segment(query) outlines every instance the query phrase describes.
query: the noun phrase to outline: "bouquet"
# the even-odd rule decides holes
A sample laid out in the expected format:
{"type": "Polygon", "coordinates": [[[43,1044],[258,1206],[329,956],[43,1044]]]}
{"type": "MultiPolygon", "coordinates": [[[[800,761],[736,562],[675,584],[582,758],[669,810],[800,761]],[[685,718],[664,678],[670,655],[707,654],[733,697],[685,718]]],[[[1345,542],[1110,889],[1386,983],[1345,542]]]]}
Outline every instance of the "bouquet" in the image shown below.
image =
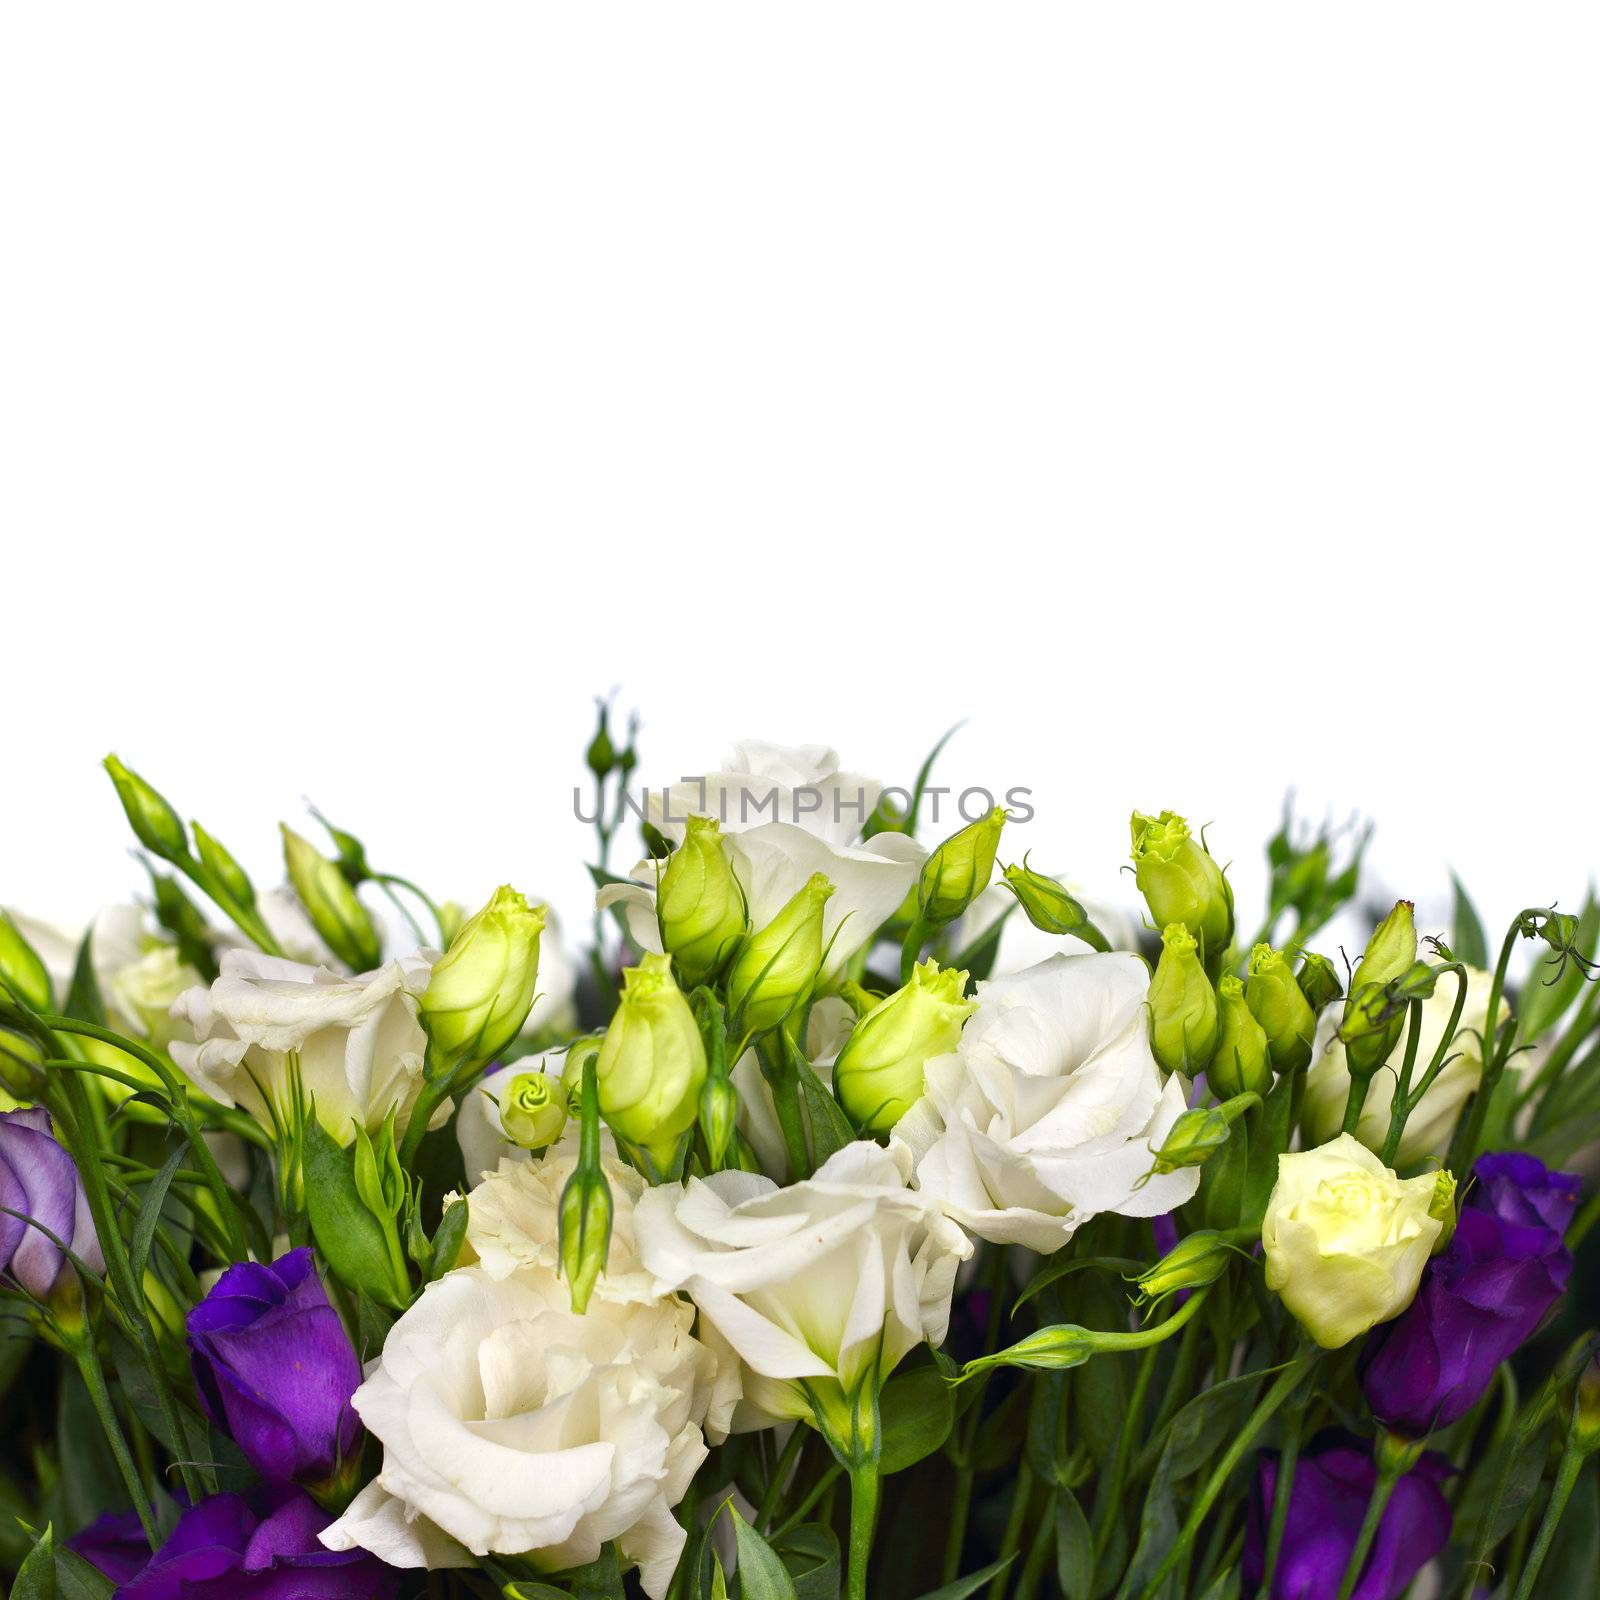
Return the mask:
{"type": "Polygon", "coordinates": [[[580,809],[593,829],[594,923],[571,949],[545,907],[504,886],[472,914],[373,864],[361,838],[325,822],[325,846],[283,829],[284,888],[259,886],[223,843],[113,756],[105,763],[150,873],[148,904],[113,907],[73,942],[15,910],[0,919],[0,1259],[7,1324],[0,1350],[0,1551],[20,1600],[349,1600],[394,1596],[687,1600],[1177,1600],[1579,1596],[1600,1593],[1600,1390],[1591,1232],[1600,1204],[1581,1176],[1600,1146],[1600,988],[1589,984],[1600,910],[1531,905],[1493,942],[1459,884],[1452,927],[1419,931],[1412,904],[1361,900],[1363,835],[1285,825],[1269,845],[1270,895],[1253,938],[1205,836],[1172,811],[1131,818],[1132,919],[1100,905],[1014,848],[1027,797],[969,790],[929,829],[932,759],[898,791],[841,770],[832,750],[742,743],[725,770],[636,792],[636,727],[615,739],[602,707],[580,809]],[[1332,919],[1365,919],[1360,950],[1321,945],[1332,919]],[[614,873],[611,858],[637,832],[637,864],[614,873]]]}

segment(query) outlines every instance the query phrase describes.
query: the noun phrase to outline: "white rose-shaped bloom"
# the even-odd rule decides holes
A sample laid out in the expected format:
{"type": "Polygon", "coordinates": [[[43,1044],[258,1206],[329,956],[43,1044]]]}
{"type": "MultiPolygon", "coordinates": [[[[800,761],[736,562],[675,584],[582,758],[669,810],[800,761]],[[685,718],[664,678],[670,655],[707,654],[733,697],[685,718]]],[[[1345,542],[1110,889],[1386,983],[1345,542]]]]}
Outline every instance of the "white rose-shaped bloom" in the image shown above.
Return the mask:
{"type": "Polygon", "coordinates": [[[778,1418],[811,1418],[810,1386],[824,1405],[854,1391],[875,1366],[881,1378],[921,1341],[943,1342],[958,1263],[971,1254],[972,1245],[936,1204],[906,1186],[906,1157],[863,1140],[835,1152],[810,1179],[781,1189],[763,1176],[733,1170],[649,1189],[638,1202],[634,1222],[640,1257],[661,1292],[683,1288],[744,1363],[743,1402],[734,1422],[739,1429],[763,1426],[778,1418]]]}
{"type": "MultiPolygon", "coordinates": [[[[428,982],[432,957],[418,954],[393,960],[375,971],[351,977],[251,951],[229,950],[222,955],[219,978],[209,987],[191,988],[172,1005],[172,1021],[188,1025],[195,1043],[172,1040],[172,1057],[198,1088],[228,1106],[239,1106],[269,1128],[293,1106],[296,1094],[315,1099],[317,1118],[336,1139],[349,1144],[357,1122],[372,1132],[380,1127],[392,1105],[400,1107],[396,1125],[403,1128],[421,1087],[426,1040],[417,1018],[416,1000],[428,982]]],[[[442,1125],[452,1109],[447,1102],[436,1114],[432,1126],[442,1125]]]]}
{"type": "Polygon", "coordinates": [[[568,1047],[564,1046],[523,1058],[484,1074],[462,1100],[454,1129],[463,1158],[468,1189],[507,1160],[531,1161],[532,1153],[506,1136],[501,1118],[499,1097],[517,1075],[538,1072],[560,1081],[568,1047]]]}
{"type": "Polygon", "coordinates": [[[1277,1183],[1269,1199],[1262,1226],[1267,1282],[1315,1341],[1325,1348],[1339,1348],[1375,1325],[1399,1314],[1412,1300],[1443,1223],[1429,1213],[1437,1190],[1433,1172],[1402,1181],[1352,1135],[1344,1134],[1317,1149],[1280,1155],[1277,1183]]]}
{"type": "MultiPolygon", "coordinates": [[[[689,813],[716,817],[724,836],[730,865],[746,897],[751,928],[760,930],[818,872],[825,874],[836,890],[823,910],[824,974],[832,977],[900,907],[915,884],[926,850],[904,834],[882,833],[862,841],[859,837],[882,789],[876,781],[839,772],[836,753],[819,745],[792,750],[747,740],[736,747],[728,769],[705,776],[704,785],[683,783],[668,790],[664,808],[656,791],[648,805],[653,823],[668,837],[681,841],[689,813]]],[[[633,868],[629,882],[604,886],[596,899],[601,909],[620,906],[632,937],[647,951],[662,951],[655,907],[656,885],[662,863],[647,859],[633,868]]]]}
{"type": "Polygon", "coordinates": [[[118,969],[112,981],[110,992],[116,1012],[135,1024],[132,1031],[149,1039],[160,1048],[173,1040],[170,1010],[179,997],[201,982],[200,975],[180,957],[177,946],[158,942],[137,959],[118,969]]]}
{"type": "Polygon", "coordinates": [[[1063,1247],[1081,1224],[1104,1211],[1139,1217],[1164,1214],[1194,1196],[1200,1176],[1194,1167],[1150,1177],[1155,1155],[1185,1105],[1183,1080],[1164,1076],[1150,1049],[1147,1008],[1148,970],[1136,955],[1112,953],[1054,956],[1018,974],[977,985],[978,1011],[967,1021],[958,1051],[927,1062],[924,1094],[894,1128],[893,1141],[906,1147],[915,1162],[916,1182],[974,1234],[998,1243],[1018,1243],[1045,1254],[1063,1247]]]}
{"type": "MultiPolygon", "coordinates": [[[[1478,969],[1468,969],[1468,992],[1448,1060],[1408,1119],[1394,1158],[1398,1167],[1410,1167],[1430,1156],[1444,1158],[1462,1109],[1480,1084],[1483,1068],[1483,1040],[1488,1034],[1488,1007],[1492,976],[1478,969]]],[[[1303,1118],[1308,1137],[1321,1141],[1332,1138],[1341,1128],[1350,1085],[1345,1048],[1336,1035],[1343,1008],[1335,1005],[1325,1008],[1318,1022],[1313,1057],[1305,1084],[1303,1118]]],[[[1398,1070],[1406,1053],[1409,1021],[1384,1066],[1372,1077],[1354,1136],[1370,1149],[1381,1151],[1388,1132],[1398,1070]]],[[[1421,1080],[1447,1030],[1458,992],[1458,980],[1453,973],[1442,975],[1432,995],[1423,1001],[1419,1045],[1413,1069],[1413,1084],[1421,1080]]],[[[1508,1012],[1502,1000],[1499,1021],[1508,1012]]]]}
{"type": "Polygon", "coordinates": [[[738,1363],[719,1340],[694,1337],[695,1308],[677,1296],[660,1297],[635,1253],[635,1204],[644,1186],[638,1174],[618,1163],[608,1138],[602,1157],[616,1208],[608,1262],[584,1316],[571,1313],[569,1286],[556,1275],[559,1193],[576,1162],[577,1140],[569,1138],[539,1162],[507,1161],[471,1194],[467,1240],[479,1261],[432,1284],[396,1324],[352,1404],[385,1449],[381,1471],[322,1538],[331,1549],[363,1546],[396,1567],[463,1566],[486,1554],[524,1555],[544,1572],[587,1563],[614,1538],[653,1598],[664,1594],[686,1540],[672,1513],[713,1441],[725,1436],[738,1394],[738,1363]]]}

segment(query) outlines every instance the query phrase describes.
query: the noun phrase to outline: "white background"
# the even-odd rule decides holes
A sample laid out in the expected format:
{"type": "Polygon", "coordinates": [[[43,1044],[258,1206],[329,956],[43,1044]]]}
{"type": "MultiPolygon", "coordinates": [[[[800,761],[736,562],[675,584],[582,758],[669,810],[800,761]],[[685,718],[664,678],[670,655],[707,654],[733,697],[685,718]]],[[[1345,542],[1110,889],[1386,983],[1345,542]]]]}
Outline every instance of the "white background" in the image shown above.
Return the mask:
{"type": "Polygon", "coordinates": [[[467,900],[506,877],[582,916],[586,835],[570,804],[597,690],[643,709],[646,777],[704,771],[738,735],[833,742],[851,765],[903,782],[944,726],[970,716],[943,769],[948,780],[1035,790],[1034,861],[1116,891],[1129,808],[1171,806],[1207,820],[1253,911],[1260,847],[1291,784],[1313,811],[1376,817],[1373,887],[1438,900],[1453,862],[1496,923],[1530,899],[1577,900],[1596,857],[1593,650],[1600,344],[1598,16],[1592,6],[473,6],[208,4],[8,7],[0,17],[0,515],[6,684],[0,900],[71,920],[140,882],[99,756],[114,747],[267,878],[275,871],[274,823],[309,797],[365,836],[376,861],[467,900]]]}

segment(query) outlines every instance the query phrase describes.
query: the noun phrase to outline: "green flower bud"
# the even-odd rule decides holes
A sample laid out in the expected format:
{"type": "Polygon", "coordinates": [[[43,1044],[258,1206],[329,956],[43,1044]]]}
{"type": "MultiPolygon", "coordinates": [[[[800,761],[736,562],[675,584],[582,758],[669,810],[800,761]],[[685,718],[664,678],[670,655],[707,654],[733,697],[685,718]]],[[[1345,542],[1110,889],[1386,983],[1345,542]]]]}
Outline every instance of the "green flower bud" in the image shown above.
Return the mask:
{"type": "Polygon", "coordinates": [[[1249,1007],[1246,988],[1235,975],[1229,973],[1222,976],[1218,986],[1219,1031],[1216,1052],[1208,1069],[1208,1084],[1219,1098],[1226,1099],[1246,1093],[1265,1095],[1272,1082],[1268,1035],[1249,1007]]]}
{"type": "Polygon", "coordinates": [[[559,1209],[559,1247],[562,1273],[568,1281],[573,1311],[580,1315],[586,1310],[592,1291],[607,1261],[613,1216],[613,1204],[608,1182],[599,1167],[580,1163],[563,1188],[559,1209]]]}
{"type": "Polygon", "coordinates": [[[662,873],[657,898],[657,915],[664,947],[675,958],[686,982],[693,987],[718,972],[746,929],[745,899],[721,843],[717,819],[693,815],[687,819],[685,839],[669,858],[662,873]]]}
{"type": "Polygon", "coordinates": [[[232,855],[198,823],[191,824],[200,861],[223,891],[239,906],[247,910],[255,906],[255,892],[250,879],[232,855]]]}
{"type": "Polygon", "coordinates": [[[183,823],[167,800],[138,775],[128,768],[112,753],[105,758],[103,764],[112,780],[134,833],[143,845],[157,855],[170,860],[187,854],[188,842],[183,823]]]}
{"type": "Polygon", "coordinates": [[[538,969],[540,937],[547,915],[545,906],[530,906],[522,894],[503,884],[483,907],[465,923],[435,967],[419,1004],[419,1017],[436,1051],[449,1062],[490,1060],[516,1038],[534,1002],[538,969]]]}
{"type": "Polygon", "coordinates": [[[1082,905],[1055,879],[1034,871],[1028,866],[1026,857],[1021,865],[1013,864],[1002,868],[1003,881],[1015,896],[1032,925],[1049,934],[1075,937],[1102,951],[1109,950],[1109,943],[1090,920],[1082,905]]]}
{"type": "Polygon", "coordinates": [[[1333,964],[1327,957],[1315,952],[1307,952],[1297,978],[1297,982],[1314,1015],[1343,995],[1343,988],[1333,964]]]}
{"type": "Polygon", "coordinates": [[[501,1093],[499,1102],[500,1122],[507,1138],[526,1149],[540,1149],[553,1143],[561,1134],[568,1118],[567,1098],[561,1082],[542,1072],[533,1071],[516,1074],[501,1093]]]}
{"type": "Polygon", "coordinates": [[[766,926],[748,937],[735,959],[727,981],[728,996],[735,1027],[753,1034],[771,1030],[809,997],[823,960],[823,908],[835,888],[824,874],[815,873],[766,926]]]}
{"type": "Polygon", "coordinates": [[[609,706],[601,700],[598,704],[598,722],[597,729],[586,751],[585,760],[591,772],[599,779],[604,779],[616,765],[617,759],[615,748],[609,732],[608,721],[609,706]]]}
{"type": "Polygon", "coordinates": [[[452,943],[466,920],[465,908],[458,902],[450,900],[441,903],[438,907],[437,918],[441,940],[446,947],[452,943]]]}
{"type": "Polygon", "coordinates": [[[1151,1011],[1151,1044],[1157,1060],[1169,1071],[1181,1071],[1193,1075],[1207,1068],[1218,1042],[1219,1020],[1217,996],[1199,961],[1197,940],[1180,921],[1164,927],[1162,952],[1149,987],[1148,998],[1151,1011]]]}
{"type": "Polygon", "coordinates": [[[323,825],[337,853],[337,860],[340,870],[354,888],[371,877],[363,842],[353,834],[335,825],[313,807],[312,812],[323,825]]]}
{"type": "Polygon", "coordinates": [[[1292,972],[1288,952],[1274,951],[1267,944],[1258,944],[1251,953],[1244,993],[1250,1011],[1265,1032],[1273,1065],[1279,1072],[1294,1072],[1310,1063],[1316,1016],[1292,972]]]}
{"type": "Polygon", "coordinates": [[[371,918],[336,863],[323,857],[309,841],[281,824],[286,868],[291,884],[319,935],[338,958],[358,972],[371,970],[381,963],[381,946],[371,918]]]}
{"type": "Polygon", "coordinates": [[[986,816],[966,826],[940,844],[925,861],[918,881],[918,908],[921,919],[928,927],[939,927],[955,919],[988,886],[993,870],[999,838],[1009,813],[998,806],[986,816]]]}
{"type": "Polygon", "coordinates": [[[1132,852],[1137,886],[1145,898],[1154,925],[1162,928],[1181,922],[1201,945],[1204,959],[1213,960],[1225,951],[1233,932],[1233,896],[1224,871],[1199,841],[1192,837],[1185,819],[1168,810],[1154,818],[1135,812],[1131,818],[1132,852]]]}
{"type": "Polygon", "coordinates": [[[1231,1123],[1261,1101],[1254,1093],[1231,1098],[1219,1105],[1198,1107],[1183,1112],[1174,1122],[1155,1160],[1153,1173],[1165,1174],[1183,1167],[1201,1165],[1229,1140],[1231,1123]]]}
{"type": "Polygon", "coordinates": [[[1435,1175],[1435,1188],[1428,1215],[1441,1222],[1440,1235],[1433,1248],[1433,1254],[1438,1255],[1448,1246],[1455,1232],[1458,1218],[1455,1202],[1457,1183],[1453,1173],[1447,1169],[1440,1169],[1435,1175]]]}
{"type": "Polygon", "coordinates": [[[1406,974],[1416,961],[1417,945],[1412,902],[1401,900],[1374,932],[1354,973],[1338,1035],[1346,1047],[1348,1071],[1355,1078],[1369,1078],[1386,1060],[1404,1026],[1405,1004],[1385,992],[1387,985],[1406,974]]]}
{"type": "Polygon", "coordinates": [[[834,1093],[859,1130],[865,1134],[886,1134],[923,1093],[925,1062],[956,1049],[965,1020],[976,1010],[976,1002],[963,999],[968,973],[939,967],[931,958],[915,967],[911,981],[879,1003],[855,1024],[834,1066],[834,1093]]]}
{"type": "Polygon", "coordinates": [[[686,998],[674,981],[668,956],[647,953],[639,966],[624,971],[621,998],[604,1037],[596,1064],[600,1110],[606,1121],[624,1139],[644,1149],[659,1170],[670,1167],[680,1136],[694,1125],[708,1068],[701,1032],[686,998]]]}
{"type": "MultiPolygon", "coordinates": [[[[8,914],[0,910],[0,980],[20,997],[24,1004],[36,1011],[50,1011],[53,1002],[52,990],[48,972],[43,962],[8,914]]],[[[0,997],[8,998],[0,989],[0,997]]]]}
{"type": "Polygon", "coordinates": [[[1233,1254],[1232,1242],[1226,1234],[1215,1230],[1201,1230],[1186,1236],[1158,1262],[1137,1278],[1141,1301],[1154,1302],[1178,1290],[1199,1288],[1211,1284],[1227,1269],[1233,1254]]]}
{"type": "Polygon", "coordinates": [[[723,1168],[733,1140],[739,1103],[738,1095],[729,1079],[724,1077],[708,1077],[702,1090],[699,1112],[699,1120],[714,1170],[723,1168]]]}
{"type": "Polygon", "coordinates": [[[858,1020],[866,1015],[883,1000],[884,996],[866,988],[855,979],[848,979],[839,986],[838,994],[851,1008],[858,1020]]]}

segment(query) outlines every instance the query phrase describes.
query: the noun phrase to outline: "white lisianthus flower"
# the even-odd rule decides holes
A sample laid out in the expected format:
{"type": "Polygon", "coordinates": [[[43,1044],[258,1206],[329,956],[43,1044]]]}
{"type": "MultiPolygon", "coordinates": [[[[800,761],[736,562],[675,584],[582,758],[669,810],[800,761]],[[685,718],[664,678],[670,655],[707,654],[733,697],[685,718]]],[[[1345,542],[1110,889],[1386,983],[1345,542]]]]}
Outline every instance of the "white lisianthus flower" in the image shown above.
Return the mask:
{"type": "Polygon", "coordinates": [[[181,995],[202,982],[200,974],[181,958],[176,945],[157,943],[136,960],[118,969],[112,981],[110,995],[117,1013],[137,1024],[132,1031],[148,1039],[158,1047],[166,1047],[173,1039],[172,1005],[181,995]]]}
{"type": "MultiPolygon", "coordinates": [[[[706,775],[702,783],[682,783],[652,794],[647,806],[653,824],[675,842],[682,839],[689,814],[717,818],[731,866],[745,896],[751,929],[762,929],[818,872],[824,874],[836,890],[823,909],[824,976],[832,977],[900,907],[914,887],[926,850],[904,834],[883,832],[863,841],[860,836],[882,790],[876,781],[839,771],[837,754],[823,745],[788,749],[754,740],[737,745],[727,769],[706,775]]],[[[663,950],[654,906],[660,862],[645,860],[632,869],[629,882],[604,886],[596,899],[600,908],[621,907],[631,936],[647,952],[663,950]]]]}
{"type": "Polygon", "coordinates": [[[734,1422],[737,1428],[763,1427],[778,1418],[813,1418],[817,1407],[835,1407],[875,1371],[880,1380],[923,1339],[938,1344],[945,1338],[957,1265],[973,1252],[970,1242],[933,1201],[906,1187],[907,1157],[862,1140],[837,1151],[807,1180],[781,1189],[764,1176],[731,1170],[649,1189],[638,1202],[634,1221],[640,1257],[661,1292],[682,1288],[744,1362],[743,1402],[734,1422]]]}
{"type": "Polygon", "coordinates": [[[1104,1211],[1133,1216],[1163,1215],[1194,1196],[1200,1176],[1193,1167],[1151,1177],[1154,1155],[1186,1105],[1182,1078],[1164,1076],[1150,1049],[1147,1009],[1148,969],[1136,955],[1112,953],[1054,956],[1018,974],[977,985],[978,1010],[967,1022],[958,1051],[926,1063],[925,1094],[894,1127],[893,1138],[914,1160],[917,1185],[976,1235],[998,1243],[1018,1243],[1045,1254],[1063,1247],[1081,1224],[1104,1211]]]}
{"type": "MultiPolygon", "coordinates": [[[[1463,1107],[1477,1089],[1483,1073],[1483,1039],[1490,1034],[1488,1007],[1492,979],[1489,973],[1469,967],[1467,996],[1446,1064],[1409,1117],[1394,1157],[1397,1168],[1411,1167],[1429,1156],[1444,1157],[1463,1107]]],[[[1351,1082],[1344,1045],[1336,1037],[1342,1008],[1329,1005],[1319,1019],[1314,1049],[1305,1084],[1303,1122],[1309,1138],[1324,1142],[1340,1131],[1351,1082]]],[[[1354,1136],[1372,1151],[1381,1151],[1388,1133],[1397,1073],[1407,1049],[1408,1021],[1385,1064],[1372,1076],[1354,1136]]],[[[1421,1030],[1412,1083],[1420,1082],[1449,1026],[1459,987],[1455,974],[1442,975],[1432,995],[1422,1001],[1421,1030]]],[[[1497,1027],[1509,1009],[1502,999],[1497,1027]]]]}
{"type": "MultiPolygon", "coordinates": [[[[314,1101],[319,1122],[342,1144],[352,1142],[357,1122],[371,1132],[381,1126],[391,1107],[398,1106],[397,1126],[403,1128],[421,1087],[426,1041],[417,1018],[417,998],[429,982],[430,955],[401,957],[372,972],[351,977],[251,951],[224,952],[219,976],[212,985],[192,987],[172,1004],[172,1021],[190,1028],[195,1043],[172,1040],[171,1056],[197,1087],[225,1105],[241,1107],[270,1130],[298,1104],[314,1101]]],[[[446,1102],[430,1124],[441,1126],[452,1109],[446,1102]]]]}
{"type": "Polygon", "coordinates": [[[677,1295],[658,1296],[634,1249],[635,1207],[644,1180],[617,1161],[608,1139],[602,1155],[616,1210],[608,1260],[585,1315],[572,1314],[568,1285],[556,1275],[559,1194],[577,1159],[572,1137],[538,1162],[509,1161],[472,1191],[467,1241],[478,1260],[434,1283],[397,1322],[352,1403],[366,1426],[385,1446],[381,1471],[322,1538],[332,1549],[367,1548],[395,1567],[465,1567],[487,1554],[520,1555],[545,1572],[585,1564],[614,1538],[653,1598],[664,1594],[687,1537],[671,1513],[713,1442],[725,1436],[738,1394],[738,1362],[719,1340],[694,1335],[695,1309],[677,1295]]]}
{"type": "Polygon", "coordinates": [[[1378,1323],[1396,1316],[1411,1303],[1443,1223],[1432,1214],[1438,1188],[1434,1172],[1402,1181],[1352,1135],[1343,1134],[1316,1149],[1280,1155],[1278,1180],[1268,1202],[1262,1226],[1267,1282],[1314,1340],[1325,1348],[1340,1348],[1378,1323]]]}

